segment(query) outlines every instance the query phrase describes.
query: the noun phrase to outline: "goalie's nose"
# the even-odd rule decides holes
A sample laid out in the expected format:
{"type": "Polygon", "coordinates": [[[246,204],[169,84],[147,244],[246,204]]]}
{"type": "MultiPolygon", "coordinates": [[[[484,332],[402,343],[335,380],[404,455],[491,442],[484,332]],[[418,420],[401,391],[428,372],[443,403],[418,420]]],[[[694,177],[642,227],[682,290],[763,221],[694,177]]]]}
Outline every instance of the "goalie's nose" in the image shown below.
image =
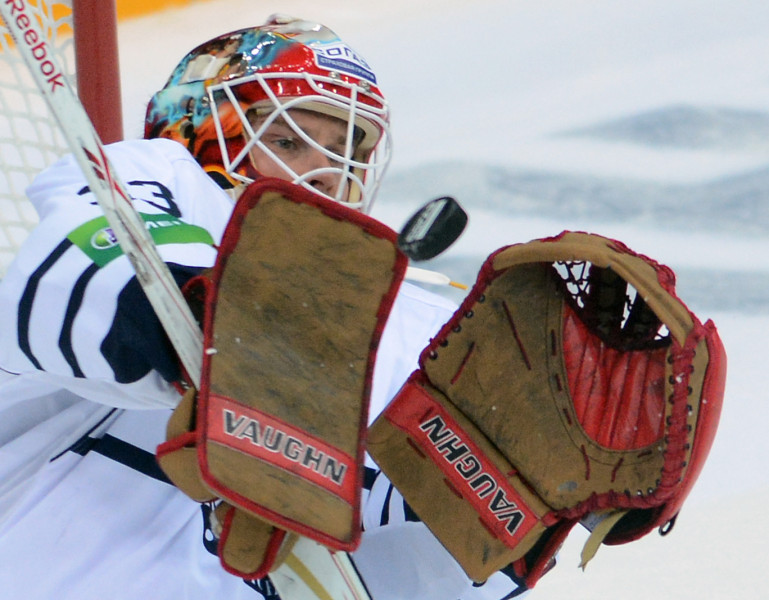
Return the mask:
{"type": "Polygon", "coordinates": [[[305,158],[297,170],[301,180],[318,192],[341,201],[347,201],[347,185],[343,180],[342,173],[339,167],[339,163],[318,150],[312,150],[305,158]],[[346,188],[340,191],[340,186],[346,188]]]}

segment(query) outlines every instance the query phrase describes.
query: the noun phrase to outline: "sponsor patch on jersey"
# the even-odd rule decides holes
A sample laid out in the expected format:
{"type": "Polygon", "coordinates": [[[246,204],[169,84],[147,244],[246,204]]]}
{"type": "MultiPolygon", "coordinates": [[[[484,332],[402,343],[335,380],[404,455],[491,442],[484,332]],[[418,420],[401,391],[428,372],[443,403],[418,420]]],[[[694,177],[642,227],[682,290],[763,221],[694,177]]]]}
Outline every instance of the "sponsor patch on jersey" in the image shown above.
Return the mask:
{"type": "MultiPolygon", "coordinates": [[[[106,218],[102,216],[91,220],[83,224],[74,230],[67,236],[70,241],[79,248],[98,266],[102,267],[123,254],[116,237],[106,218]]],[[[171,244],[201,243],[211,245],[215,242],[208,231],[201,227],[189,224],[177,218],[167,214],[148,214],[140,213],[152,238],[156,245],[171,244]]]]}
{"type": "Polygon", "coordinates": [[[331,71],[335,71],[349,75],[376,85],[376,77],[364,59],[348,46],[339,40],[332,42],[324,42],[310,44],[315,53],[316,64],[320,67],[331,71]]]}

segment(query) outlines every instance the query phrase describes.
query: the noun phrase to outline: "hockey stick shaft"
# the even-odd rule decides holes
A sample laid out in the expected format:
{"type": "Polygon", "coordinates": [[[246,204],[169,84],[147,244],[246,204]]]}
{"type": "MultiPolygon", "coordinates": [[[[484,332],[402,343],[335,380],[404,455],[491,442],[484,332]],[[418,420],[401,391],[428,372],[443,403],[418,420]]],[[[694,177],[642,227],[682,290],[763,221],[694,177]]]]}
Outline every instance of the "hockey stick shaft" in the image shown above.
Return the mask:
{"type": "Polygon", "coordinates": [[[38,26],[36,18],[26,0],[1,0],[0,13],[19,51],[58,124],[95,197],[124,253],[132,263],[138,280],[178,354],[193,383],[197,386],[200,380],[202,348],[202,335],[199,327],[166,265],[162,260],[142,219],[134,207],[125,186],[118,177],[88,116],[65,75],[58,60],[38,26]]]}
{"type": "Polygon", "coordinates": [[[409,280],[436,285],[451,286],[463,290],[467,289],[467,286],[461,283],[453,281],[446,275],[438,272],[409,266],[407,267],[405,279],[409,280]]]}

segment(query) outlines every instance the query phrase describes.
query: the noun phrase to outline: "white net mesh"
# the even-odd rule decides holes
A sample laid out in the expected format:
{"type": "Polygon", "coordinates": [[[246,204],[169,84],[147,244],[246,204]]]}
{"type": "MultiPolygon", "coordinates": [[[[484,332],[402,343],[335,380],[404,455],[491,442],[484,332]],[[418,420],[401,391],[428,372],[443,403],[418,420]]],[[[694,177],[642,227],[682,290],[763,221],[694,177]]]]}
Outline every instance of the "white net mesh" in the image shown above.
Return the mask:
{"type": "MultiPolygon", "coordinates": [[[[68,152],[66,143],[6,29],[0,19],[0,171],[0,278],[2,277],[18,248],[37,221],[36,213],[25,197],[25,189],[40,170],[68,152]]],[[[38,16],[43,32],[47,35],[49,48],[55,49],[66,73],[74,80],[74,59],[71,0],[27,0],[30,10],[38,16]]]]}

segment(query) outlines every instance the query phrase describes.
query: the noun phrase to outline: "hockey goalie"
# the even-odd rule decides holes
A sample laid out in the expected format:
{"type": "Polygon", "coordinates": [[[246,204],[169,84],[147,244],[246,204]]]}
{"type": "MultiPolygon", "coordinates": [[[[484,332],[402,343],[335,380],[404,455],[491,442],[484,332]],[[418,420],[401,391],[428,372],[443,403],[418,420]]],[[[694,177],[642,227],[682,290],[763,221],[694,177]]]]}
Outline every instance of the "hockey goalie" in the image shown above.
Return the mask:
{"type": "Polygon", "coordinates": [[[192,50],[147,107],[145,139],[122,142],[105,149],[199,321],[204,335],[202,382],[192,386],[72,156],[43,171],[27,192],[41,219],[0,285],[0,588],[9,599],[279,599],[271,577],[289,561],[298,535],[350,553],[374,600],[498,600],[523,594],[545,573],[563,539],[578,521],[593,529],[584,560],[601,544],[629,542],[658,526],[669,528],[702,466],[715,431],[723,393],[725,357],[713,323],[701,324],[676,296],[670,270],[598,235],[570,234],[501,249],[485,262],[475,286],[461,307],[402,280],[406,264],[393,232],[366,215],[389,158],[389,113],[371,69],[330,31],[315,23],[277,17],[265,25],[225,34],[192,50]],[[217,64],[210,56],[225,49],[231,60],[217,64]]]}

